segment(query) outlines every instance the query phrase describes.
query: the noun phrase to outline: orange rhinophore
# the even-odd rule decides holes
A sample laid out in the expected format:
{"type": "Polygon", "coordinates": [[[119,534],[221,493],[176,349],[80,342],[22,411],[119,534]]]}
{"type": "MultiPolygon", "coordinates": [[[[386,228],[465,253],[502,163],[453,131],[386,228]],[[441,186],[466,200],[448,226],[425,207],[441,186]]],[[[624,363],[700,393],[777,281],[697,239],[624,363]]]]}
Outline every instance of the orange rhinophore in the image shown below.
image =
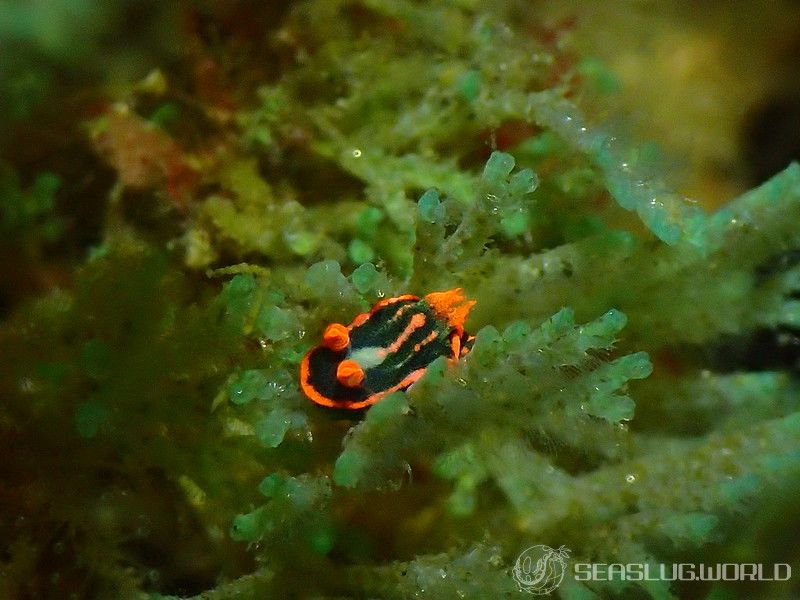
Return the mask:
{"type": "Polygon", "coordinates": [[[335,323],[328,326],[323,333],[323,345],[333,351],[341,351],[347,348],[350,342],[349,335],[349,331],[347,327],[339,323],[335,323]]]}
{"type": "Polygon", "coordinates": [[[430,363],[442,355],[454,362],[469,351],[474,337],[465,333],[464,324],[476,301],[466,299],[461,288],[431,293],[422,298],[414,295],[402,295],[380,301],[368,312],[357,315],[348,326],[336,323],[327,326],[322,337],[322,343],[309,351],[302,360],[300,372],[301,387],[310,400],[322,406],[347,409],[360,409],[371,405],[392,392],[406,389],[421,377],[430,363]]]}
{"type": "Polygon", "coordinates": [[[365,376],[364,370],[362,368],[356,361],[349,359],[345,359],[337,365],[336,378],[339,383],[349,388],[357,388],[364,382],[365,376]]]}

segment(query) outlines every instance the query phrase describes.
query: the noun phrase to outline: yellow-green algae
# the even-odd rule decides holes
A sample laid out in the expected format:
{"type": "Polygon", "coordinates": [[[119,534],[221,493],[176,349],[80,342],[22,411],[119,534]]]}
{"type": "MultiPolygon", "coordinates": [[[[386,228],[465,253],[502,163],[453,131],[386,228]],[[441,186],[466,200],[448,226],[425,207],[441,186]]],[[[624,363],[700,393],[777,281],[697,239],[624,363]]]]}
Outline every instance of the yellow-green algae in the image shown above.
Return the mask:
{"type": "MultiPolygon", "coordinates": [[[[135,162],[109,159],[119,183],[110,187],[102,238],[67,287],[20,308],[1,328],[2,451],[14,463],[3,483],[2,507],[15,516],[0,523],[0,593],[3,597],[258,598],[283,597],[490,598],[519,595],[509,570],[520,550],[537,543],[569,547],[572,562],[797,562],[790,534],[798,525],[785,500],[800,489],[800,416],[796,367],[716,369],[711,349],[756,330],[778,331],[800,325],[800,266],[791,257],[800,247],[800,166],[796,164],[712,214],[683,198],[658,176],[649,147],[634,148],[584,114],[581,106],[620,89],[596,58],[570,62],[563,47],[531,34],[538,22],[517,3],[318,0],[293,4],[276,16],[265,52],[276,65],[252,91],[228,82],[221,101],[213,88],[188,101],[184,82],[157,73],[114,95],[127,137],[106,143],[123,147],[161,132],[156,176],[142,177],[135,162]],[[440,358],[410,391],[389,396],[362,415],[323,410],[302,397],[297,380],[299,361],[329,321],[347,321],[382,297],[457,287],[478,301],[467,327],[478,334],[472,352],[455,366],[440,358]],[[189,171],[196,177],[177,187],[174,178],[189,171]]],[[[672,586],[667,582],[576,582],[569,575],[558,592],[562,598],[793,596],[792,583],[672,586]]],[[[60,230],[52,209],[59,179],[44,172],[27,187],[3,169],[3,202],[20,210],[4,212],[3,226],[34,249],[60,230]]],[[[102,117],[86,125],[95,142],[109,131],[102,117]]],[[[213,58],[257,62],[223,46],[213,58]]],[[[201,17],[213,20],[215,6],[208,3],[201,17]]]]}

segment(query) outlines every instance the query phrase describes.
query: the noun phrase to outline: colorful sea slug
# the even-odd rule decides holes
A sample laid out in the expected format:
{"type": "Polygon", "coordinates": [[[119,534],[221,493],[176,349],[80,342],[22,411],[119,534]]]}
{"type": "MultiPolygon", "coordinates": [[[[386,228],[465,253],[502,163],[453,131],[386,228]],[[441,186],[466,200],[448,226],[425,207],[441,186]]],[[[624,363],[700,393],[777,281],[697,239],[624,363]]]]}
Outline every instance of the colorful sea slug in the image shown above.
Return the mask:
{"type": "Polygon", "coordinates": [[[430,363],[442,355],[454,362],[468,352],[474,338],[464,331],[464,323],[476,301],[467,300],[460,289],[429,293],[423,299],[413,295],[403,295],[383,300],[375,305],[367,312],[357,315],[349,325],[334,323],[327,326],[323,334],[321,344],[311,349],[302,360],[300,378],[301,387],[310,400],[322,406],[356,410],[372,405],[390,393],[407,388],[421,377],[430,363]]]}

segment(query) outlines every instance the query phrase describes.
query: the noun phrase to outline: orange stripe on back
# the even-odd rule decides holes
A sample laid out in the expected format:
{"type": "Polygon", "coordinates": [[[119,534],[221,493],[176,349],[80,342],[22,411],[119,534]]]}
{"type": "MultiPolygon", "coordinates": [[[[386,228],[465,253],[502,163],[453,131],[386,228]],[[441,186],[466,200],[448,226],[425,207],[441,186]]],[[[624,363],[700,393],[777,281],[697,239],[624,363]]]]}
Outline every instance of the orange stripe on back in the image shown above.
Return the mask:
{"type": "Polygon", "coordinates": [[[403,314],[409,310],[410,310],[415,306],[412,304],[406,304],[397,309],[397,310],[393,316],[391,317],[390,322],[395,322],[401,318],[403,314]]]}
{"type": "Polygon", "coordinates": [[[371,308],[370,313],[373,314],[379,310],[391,304],[402,301],[414,301],[419,300],[419,297],[414,295],[408,294],[403,295],[383,300],[377,303],[371,308]]]}
{"type": "Polygon", "coordinates": [[[413,352],[420,352],[421,348],[428,344],[434,340],[438,337],[438,333],[435,329],[425,338],[420,342],[414,345],[413,352]]]}
{"type": "Polygon", "coordinates": [[[400,348],[410,337],[418,329],[425,325],[426,319],[425,315],[422,313],[415,313],[411,318],[408,324],[395,341],[386,348],[387,353],[392,353],[397,352],[400,348]]]}

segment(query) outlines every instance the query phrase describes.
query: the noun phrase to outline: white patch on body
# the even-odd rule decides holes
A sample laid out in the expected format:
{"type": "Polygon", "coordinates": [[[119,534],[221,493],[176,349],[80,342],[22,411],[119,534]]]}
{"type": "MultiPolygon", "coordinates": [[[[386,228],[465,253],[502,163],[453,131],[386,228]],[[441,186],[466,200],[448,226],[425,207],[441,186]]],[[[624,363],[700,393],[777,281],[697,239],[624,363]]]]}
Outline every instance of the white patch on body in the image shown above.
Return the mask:
{"type": "Polygon", "coordinates": [[[358,363],[364,371],[376,367],[382,363],[386,356],[386,349],[382,347],[364,347],[349,353],[348,358],[358,363]]]}

